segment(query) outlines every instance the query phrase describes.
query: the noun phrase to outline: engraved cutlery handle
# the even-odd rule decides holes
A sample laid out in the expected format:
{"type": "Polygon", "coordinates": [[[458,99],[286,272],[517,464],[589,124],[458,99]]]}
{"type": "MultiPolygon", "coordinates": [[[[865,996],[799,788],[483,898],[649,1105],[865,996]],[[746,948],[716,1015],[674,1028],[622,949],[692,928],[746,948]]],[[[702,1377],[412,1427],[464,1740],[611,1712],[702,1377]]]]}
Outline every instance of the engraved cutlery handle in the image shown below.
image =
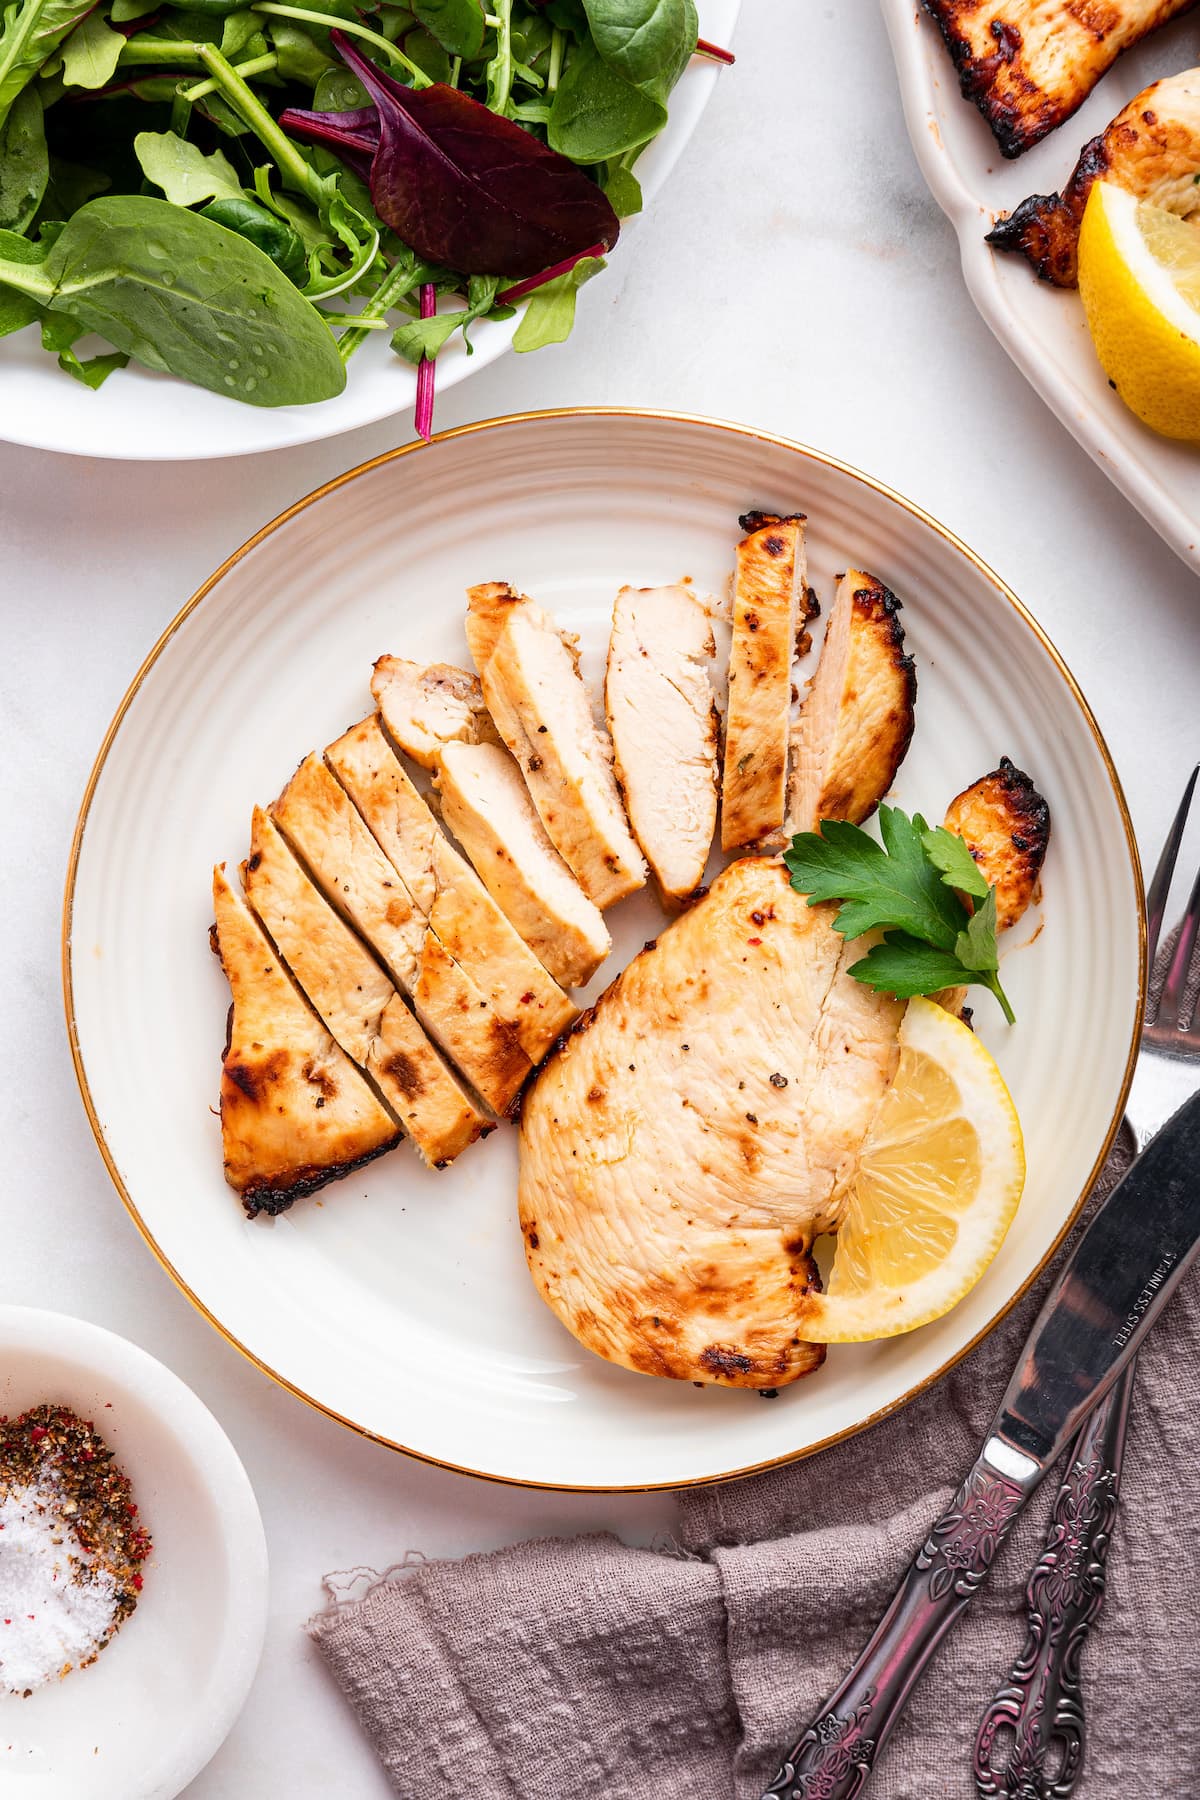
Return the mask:
{"type": "Polygon", "coordinates": [[[879,1626],[853,1668],[790,1753],[762,1800],[854,1800],[866,1783],[876,1757],[916,1681],[941,1640],[978,1589],[1028,1494],[1030,1484],[1001,1475],[981,1457],[931,1530],[879,1626]]]}
{"type": "Polygon", "coordinates": [[[1117,1506],[1120,1466],[1134,1372],[1132,1364],[1105,1400],[1095,1409],[1078,1435],[1056,1499],[1044,1549],[1027,1587],[1027,1641],[1005,1684],[983,1716],[975,1748],[974,1773],[980,1800],[1064,1800],[1073,1790],[1083,1761],[1085,1734],[1078,1661],[1089,1630],[1103,1603],[1106,1557],[1117,1506]]]}

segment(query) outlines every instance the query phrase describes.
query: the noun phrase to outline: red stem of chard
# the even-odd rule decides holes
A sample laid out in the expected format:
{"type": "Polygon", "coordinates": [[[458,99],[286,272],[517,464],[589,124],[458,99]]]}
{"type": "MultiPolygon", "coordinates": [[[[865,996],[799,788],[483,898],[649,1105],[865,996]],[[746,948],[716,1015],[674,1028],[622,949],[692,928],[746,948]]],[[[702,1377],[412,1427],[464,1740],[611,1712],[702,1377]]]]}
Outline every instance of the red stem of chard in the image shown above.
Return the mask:
{"type": "MultiPolygon", "coordinates": [[[[435,360],[422,356],[417,373],[417,385],[414,424],[417,435],[428,443],[432,437],[435,388],[435,360]]],[[[420,292],[420,315],[422,319],[432,318],[436,312],[437,294],[433,283],[422,284],[420,292]]]]}
{"type": "Polygon", "coordinates": [[[588,258],[603,258],[607,253],[604,244],[595,244],[557,263],[535,275],[521,281],[497,294],[496,303],[502,305],[511,305],[531,292],[574,268],[581,261],[588,258]]]}
{"type": "Polygon", "coordinates": [[[697,39],[695,53],[728,66],[734,65],[736,59],[733,53],[704,39],[697,39]]]}

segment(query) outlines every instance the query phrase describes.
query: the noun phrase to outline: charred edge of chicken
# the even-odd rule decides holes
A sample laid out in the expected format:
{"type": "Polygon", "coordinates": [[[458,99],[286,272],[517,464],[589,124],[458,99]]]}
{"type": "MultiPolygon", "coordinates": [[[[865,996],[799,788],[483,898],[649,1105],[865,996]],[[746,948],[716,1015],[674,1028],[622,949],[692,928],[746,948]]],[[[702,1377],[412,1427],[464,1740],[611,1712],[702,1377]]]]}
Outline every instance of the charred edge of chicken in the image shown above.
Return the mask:
{"type": "Polygon", "coordinates": [[[739,516],[739,525],[744,535],[749,536],[769,527],[795,523],[802,524],[807,522],[807,515],[801,512],[783,515],[753,509],[739,516]]]}
{"type": "Polygon", "coordinates": [[[274,1217],[289,1209],[295,1202],[311,1195],[332,1182],[344,1179],[394,1148],[400,1137],[396,1138],[353,1160],[330,1166],[307,1166],[282,1179],[263,1176],[254,1178],[241,1193],[242,1206],[251,1219],[262,1215],[274,1217]]]}
{"type": "Polygon", "coordinates": [[[993,248],[1024,255],[1040,280],[1068,289],[1077,286],[1078,235],[1087,200],[1094,182],[1104,178],[1111,165],[1108,131],[1087,141],[1071,178],[1062,194],[1030,195],[987,234],[986,240],[993,248]]]}
{"type": "Polygon", "coordinates": [[[903,679],[903,688],[901,727],[894,745],[893,775],[903,761],[910,746],[915,726],[915,706],[917,687],[914,656],[905,652],[905,632],[898,615],[903,609],[902,603],[893,591],[872,577],[869,586],[855,590],[853,598],[856,609],[866,614],[881,628],[890,648],[893,666],[903,679]]]}
{"type": "Polygon", "coordinates": [[[974,10],[974,0],[924,0],[924,5],[939,30],[956,69],[963,96],[977,107],[992,131],[1002,155],[1010,161],[1017,158],[1070,117],[1092,89],[1082,84],[1070,105],[1048,94],[1021,69],[1014,67],[1025,42],[1018,26],[1003,20],[993,20],[989,29],[997,49],[985,56],[978,56],[968,38],[956,29],[959,14],[974,10]],[[1001,71],[1008,71],[1009,93],[996,91],[1001,71]]]}
{"type": "Polygon", "coordinates": [[[997,887],[1001,926],[1014,925],[1031,903],[1045,859],[1051,832],[1050,808],[1028,774],[1015,766],[1009,758],[1003,756],[997,769],[984,776],[954,798],[946,812],[946,826],[963,837],[990,882],[997,887]],[[1011,843],[1012,856],[1005,855],[1003,868],[995,866],[995,858],[981,853],[973,838],[981,836],[980,825],[984,825],[1011,843]]]}

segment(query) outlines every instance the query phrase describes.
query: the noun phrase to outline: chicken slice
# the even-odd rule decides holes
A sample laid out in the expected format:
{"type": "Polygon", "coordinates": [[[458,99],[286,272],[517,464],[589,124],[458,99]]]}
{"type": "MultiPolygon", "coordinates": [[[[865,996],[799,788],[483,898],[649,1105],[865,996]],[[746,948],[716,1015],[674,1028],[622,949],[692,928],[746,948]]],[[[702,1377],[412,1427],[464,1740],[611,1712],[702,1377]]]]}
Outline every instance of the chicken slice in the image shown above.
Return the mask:
{"type": "Polygon", "coordinates": [[[242,896],[234,890],[221,866],[212,875],[215,918],[212,939],[232,991],[227,1043],[223,1058],[220,1105],[225,1176],[250,1216],[278,1213],[329,1182],[346,1176],[400,1142],[402,1131],[365,1080],[301,997],[242,896]]]}
{"type": "Polygon", "coordinates": [[[804,625],[816,608],[807,586],[803,514],[785,518],[751,512],[740,521],[747,535],[737,548],[722,797],[721,842],[725,851],[759,843],[784,825],[792,690],[792,665],[804,625]]]}
{"type": "Polygon", "coordinates": [[[443,662],[426,666],[401,658],[383,655],[376,661],[370,689],[392,739],[422,767],[435,770],[442,746],[449,742],[499,741],[485,705],[477,676],[443,662]]]}
{"type": "Polygon", "coordinates": [[[866,573],[853,569],[841,576],[818,666],[792,730],[786,834],[815,830],[823,817],[859,823],[869,816],[889,789],[912,739],[916,686],[913,659],[903,653],[904,633],[897,616],[901,604],[887,588],[866,573]]]}
{"type": "MultiPolygon", "coordinates": [[[[468,610],[465,621],[465,631],[469,650],[480,676],[491,657],[501,632],[509,617],[525,609],[540,611],[535,604],[505,582],[488,582],[467,588],[468,610]]],[[[573,646],[575,639],[563,640],[573,646]]]]}
{"type": "Polygon", "coordinates": [[[576,1015],[576,1008],[525,943],[467,863],[450,846],[429,807],[409,779],[375,715],[355,725],[325,751],[326,760],[387,857],[402,876],[415,903],[445,949],[478,986],[499,1018],[514,1026],[520,1045],[532,1063],[539,1060],[576,1015]]]}
{"type": "Polygon", "coordinates": [[[1195,0],[924,0],[939,27],[959,74],[962,93],[981,110],[1005,158],[1015,158],[1071,117],[1120,54],[1168,20],[1188,10],[1195,0]]]}
{"type": "Polygon", "coordinates": [[[945,827],[963,839],[988,883],[996,889],[998,930],[1014,926],[1034,900],[1050,837],[1049,807],[1028,776],[1004,756],[998,768],[972,784],[951,802],[944,819],[945,827]]]}
{"type": "Polygon", "coordinates": [[[317,755],[307,757],[271,809],[273,818],[327,896],[367,942],[399,988],[413,999],[418,1017],[479,1095],[500,1113],[510,1104],[531,1069],[513,1027],[497,1017],[477,985],[443,950],[418,909],[402,877],[383,854],[342,787],[317,755]]]}
{"type": "Polygon", "coordinates": [[[836,1227],[870,1121],[895,1071],[903,1003],[873,992],[847,974],[865,944],[846,944],[833,927],[835,905],[808,906],[778,861],[755,857],[730,864],[705,895],[627,967],[552,1056],[525,1095],[521,1118],[519,1207],[530,1272],[547,1303],[588,1349],[632,1369],[679,1379],[761,1388],[794,1381],[821,1363],[822,1348],[802,1341],[803,1299],[819,1280],[810,1250],[815,1236],[836,1227]]]}
{"type": "Polygon", "coordinates": [[[402,996],[364,945],[309,879],[268,814],[254,808],[250,856],[241,868],[246,897],[295,979],[338,1044],[368,1075],[405,1127],[427,1164],[440,1167],[450,1162],[491,1125],[490,1117],[477,1106],[442,1060],[402,996]]]}
{"type": "Polygon", "coordinates": [[[564,986],[584,986],[608,953],[612,941],[597,907],[589,900],[547,837],[515,762],[506,752],[493,745],[449,744],[443,752],[436,782],[446,823],[465,850],[493,898],[551,975],[564,986]]]}
{"type": "Polygon", "coordinates": [[[629,829],[613,769],[611,744],[593,720],[589,696],[572,655],[548,614],[529,604],[509,614],[480,673],[484,697],[501,736],[520,767],[532,799],[549,838],[589,898],[603,910],[645,884],[647,868],[629,829]]]}
{"type": "Polygon", "coordinates": [[[1194,69],[1152,84],[1133,99],[1101,134],[1086,143],[1073,173],[1061,194],[1031,195],[995,226],[986,239],[994,247],[1023,254],[1041,279],[1063,288],[1077,285],[1078,237],[1084,211],[1094,181],[1111,181],[1138,197],[1188,220],[1200,216],[1200,70],[1194,69]]]}
{"type": "Polygon", "coordinates": [[[716,824],[719,720],[708,667],[716,652],[709,614],[685,585],[653,589],[622,588],[615,601],[606,675],[606,715],[614,752],[615,768],[633,832],[649,864],[665,904],[675,907],[687,900],[702,882],[716,824]]]}

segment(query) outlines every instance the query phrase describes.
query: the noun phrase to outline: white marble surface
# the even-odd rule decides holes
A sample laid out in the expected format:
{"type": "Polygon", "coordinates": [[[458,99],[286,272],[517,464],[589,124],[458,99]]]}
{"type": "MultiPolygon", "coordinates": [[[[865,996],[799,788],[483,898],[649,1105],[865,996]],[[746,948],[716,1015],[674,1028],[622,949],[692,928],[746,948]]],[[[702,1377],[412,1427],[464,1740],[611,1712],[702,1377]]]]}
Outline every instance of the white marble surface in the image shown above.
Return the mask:
{"type": "MultiPolygon", "coordinates": [[[[1200,601],[1195,580],[1153,536],[1042,407],[974,314],[961,284],[952,233],[923,187],[906,140],[883,30],[871,0],[746,0],[737,61],[632,256],[586,293],[581,329],[565,348],[499,365],[456,391],[439,410],[441,425],[543,405],[627,403],[697,411],[757,423],[836,453],[904,491],[962,535],[1015,586],[1065,654],[1107,733],[1144,847],[1157,844],[1187,763],[1199,751],[1200,601]]],[[[99,739],[140,659],[186,596],[254,527],[325,479],[405,438],[409,424],[399,421],[309,448],[221,465],[142,467],[56,458],[0,445],[3,749],[0,838],[8,848],[0,1103],[5,1156],[0,1195],[0,1300],[61,1307],[123,1332],[175,1367],[218,1415],[244,1458],[261,1500],[272,1557],[271,1625],[263,1665],[240,1722],[212,1765],[187,1789],[189,1800],[382,1800],[388,1787],[302,1632],[325,1570],[394,1561],[408,1548],[451,1555],[543,1532],[605,1527],[645,1537],[671,1516],[667,1500],[526,1493],[480,1484],[407,1461],[339,1429],[268,1383],[193,1312],[146,1250],[111,1188],[79,1104],[63,1027],[59,972],[60,895],[76,808],[99,739]]]]}

